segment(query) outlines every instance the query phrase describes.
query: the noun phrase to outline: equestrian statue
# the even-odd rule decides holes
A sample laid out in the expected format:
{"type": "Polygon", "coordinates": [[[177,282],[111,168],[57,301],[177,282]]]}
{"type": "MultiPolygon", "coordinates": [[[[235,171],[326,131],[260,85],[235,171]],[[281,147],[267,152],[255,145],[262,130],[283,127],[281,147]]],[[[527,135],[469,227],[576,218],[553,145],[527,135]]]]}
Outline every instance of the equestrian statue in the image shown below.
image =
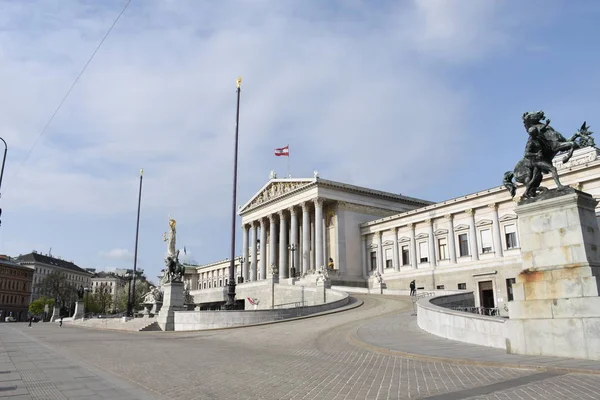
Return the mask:
{"type": "Polygon", "coordinates": [[[559,190],[564,186],[560,182],[557,171],[552,161],[559,153],[567,152],[561,161],[566,164],[576,149],[595,145],[594,140],[590,135],[594,132],[589,131],[589,126],[584,122],[577,132],[571,137],[567,139],[556,130],[550,126],[550,119],[547,119],[543,111],[525,112],[522,116],[525,129],[529,135],[523,158],[516,164],[513,171],[507,171],[504,175],[503,183],[514,199],[516,192],[516,182],[523,184],[526,187],[521,199],[531,199],[548,189],[540,186],[544,174],[551,174],[559,190]]]}

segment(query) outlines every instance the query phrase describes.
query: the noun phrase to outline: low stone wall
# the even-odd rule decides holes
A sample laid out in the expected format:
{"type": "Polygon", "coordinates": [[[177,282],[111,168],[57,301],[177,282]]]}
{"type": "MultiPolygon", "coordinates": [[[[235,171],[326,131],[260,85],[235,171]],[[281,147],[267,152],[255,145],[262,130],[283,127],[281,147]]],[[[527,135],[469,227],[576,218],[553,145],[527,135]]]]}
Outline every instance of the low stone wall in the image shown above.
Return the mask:
{"type": "Polygon", "coordinates": [[[425,297],[417,301],[417,322],[419,327],[425,331],[438,336],[453,340],[495,348],[506,349],[505,318],[486,316],[464,312],[456,311],[440,306],[453,304],[460,305],[469,301],[473,296],[473,292],[434,297],[425,297]]]}
{"type": "Polygon", "coordinates": [[[328,299],[333,299],[324,304],[293,308],[262,309],[254,310],[226,311],[178,311],[174,312],[175,331],[189,331],[224,328],[251,325],[271,322],[310,315],[327,311],[347,305],[349,301],[349,294],[328,289],[326,293],[328,299]]]}

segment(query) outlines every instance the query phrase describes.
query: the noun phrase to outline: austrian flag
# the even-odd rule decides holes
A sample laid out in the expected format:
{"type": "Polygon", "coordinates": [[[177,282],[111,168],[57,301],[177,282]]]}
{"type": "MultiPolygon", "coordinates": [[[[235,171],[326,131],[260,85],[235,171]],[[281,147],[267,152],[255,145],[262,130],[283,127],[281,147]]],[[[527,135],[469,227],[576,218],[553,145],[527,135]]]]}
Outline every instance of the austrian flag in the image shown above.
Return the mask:
{"type": "Polygon", "coordinates": [[[282,148],[276,148],[274,151],[275,156],[288,156],[289,158],[289,145],[282,148]]]}

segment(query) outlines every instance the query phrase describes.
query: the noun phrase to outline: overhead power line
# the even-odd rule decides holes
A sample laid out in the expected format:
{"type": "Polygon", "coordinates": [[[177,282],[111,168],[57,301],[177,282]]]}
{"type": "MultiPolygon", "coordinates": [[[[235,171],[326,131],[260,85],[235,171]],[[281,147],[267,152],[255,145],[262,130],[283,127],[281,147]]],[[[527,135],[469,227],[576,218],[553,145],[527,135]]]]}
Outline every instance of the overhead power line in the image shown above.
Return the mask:
{"type": "Polygon", "coordinates": [[[111,25],[79,73],[60,102],[39,134],[23,160],[22,161],[19,169],[15,172],[14,177],[20,171],[25,163],[29,158],[39,141],[46,132],[56,116],[88,67],[103,44],[112,31],[132,1],[133,0],[127,0],[124,6],[111,25]]]}

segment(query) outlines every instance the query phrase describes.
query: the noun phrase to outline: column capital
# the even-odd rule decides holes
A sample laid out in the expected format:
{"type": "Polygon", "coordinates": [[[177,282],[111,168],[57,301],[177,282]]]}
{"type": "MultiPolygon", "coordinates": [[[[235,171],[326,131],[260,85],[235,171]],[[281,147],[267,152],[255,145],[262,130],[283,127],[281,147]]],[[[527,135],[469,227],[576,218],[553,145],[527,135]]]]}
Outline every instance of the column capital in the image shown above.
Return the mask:
{"type": "Polygon", "coordinates": [[[445,215],[444,214],[444,218],[449,220],[453,220],[454,216],[454,215],[450,213],[445,215]]]}
{"type": "Polygon", "coordinates": [[[415,224],[413,223],[409,223],[408,222],[407,227],[411,229],[414,228],[415,224]]]}
{"type": "Polygon", "coordinates": [[[475,214],[475,210],[471,208],[467,209],[466,208],[465,212],[467,215],[474,216],[475,214]]]}
{"type": "Polygon", "coordinates": [[[318,198],[314,198],[313,201],[316,207],[318,205],[322,206],[324,202],[324,199],[320,197],[316,197],[318,198]]]}
{"type": "Polygon", "coordinates": [[[397,233],[399,229],[399,227],[397,226],[393,227],[392,226],[391,230],[393,233],[397,233]]]}
{"type": "Polygon", "coordinates": [[[376,234],[378,237],[379,238],[381,238],[383,234],[383,231],[377,231],[376,234]]]}
{"type": "Polygon", "coordinates": [[[490,203],[492,204],[488,204],[488,207],[493,210],[497,210],[498,208],[498,204],[496,203],[490,203]]]}
{"type": "Polygon", "coordinates": [[[289,214],[295,214],[296,212],[296,206],[291,206],[287,208],[287,211],[291,213],[289,214]]]}
{"type": "Polygon", "coordinates": [[[429,218],[425,220],[426,223],[431,225],[433,221],[433,219],[431,218],[429,218]]]}
{"type": "Polygon", "coordinates": [[[285,210],[281,210],[276,213],[278,214],[280,218],[285,218],[285,210]]]}
{"type": "Polygon", "coordinates": [[[265,217],[263,217],[261,218],[257,221],[259,225],[261,228],[264,227],[265,221],[265,217]]]}
{"type": "Polygon", "coordinates": [[[269,214],[267,217],[270,223],[274,223],[275,221],[275,214],[269,214]]]}
{"type": "Polygon", "coordinates": [[[302,211],[305,212],[309,211],[310,204],[308,203],[310,202],[303,202],[301,205],[302,211]]]}

